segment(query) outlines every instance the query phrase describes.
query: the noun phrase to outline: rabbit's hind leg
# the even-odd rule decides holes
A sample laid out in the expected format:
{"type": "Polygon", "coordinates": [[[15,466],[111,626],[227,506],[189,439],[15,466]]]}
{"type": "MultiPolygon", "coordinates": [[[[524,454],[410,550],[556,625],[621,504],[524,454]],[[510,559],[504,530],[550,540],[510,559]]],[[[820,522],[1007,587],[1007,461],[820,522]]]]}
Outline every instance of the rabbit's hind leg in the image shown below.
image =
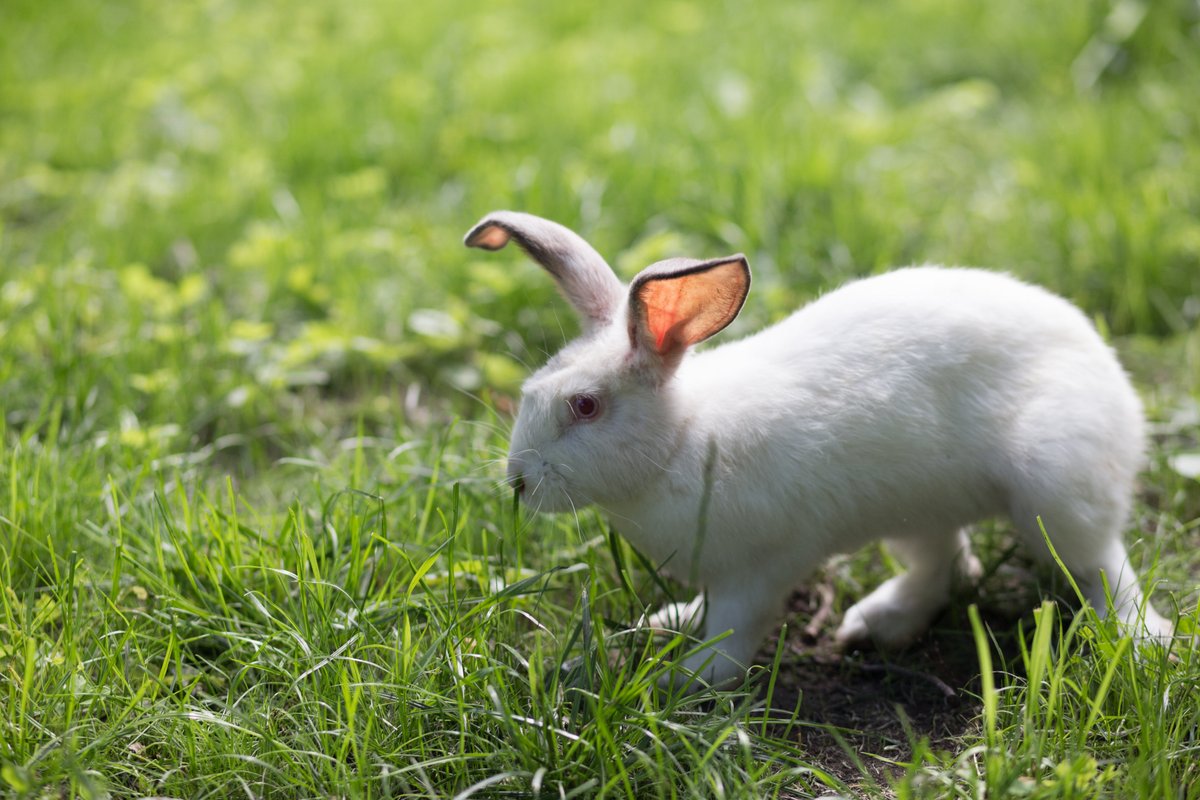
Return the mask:
{"type": "Polygon", "coordinates": [[[980,561],[972,554],[965,530],[909,536],[887,540],[888,548],[908,567],[908,571],[891,577],[847,611],[835,637],[841,647],[868,641],[885,648],[899,648],[910,644],[922,635],[939,611],[948,603],[955,581],[975,582],[981,574],[980,561]]]}
{"type": "Polygon", "coordinates": [[[1173,624],[1158,613],[1148,602],[1142,592],[1139,578],[1130,561],[1124,545],[1118,539],[1112,539],[1104,548],[1099,567],[1087,572],[1085,568],[1078,580],[1081,590],[1091,605],[1099,610],[1102,615],[1106,614],[1110,599],[1113,610],[1126,632],[1138,639],[1164,642],[1170,639],[1173,633],[1173,624]]]}
{"type": "Polygon", "coordinates": [[[1047,536],[1063,565],[1075,579],[1085,599],[1103,616],[1111,607],[1128,634],[1140,639],[1159,641],[1170,639],[1173,625],[1149,605],[1142,591],[1138,575],[1131,563],[1120,532],[1127,515],[1125,499],[1129,492],[1095,492],[1090,496],[1081,489],[1063,500],[1050,499],[1015,504],[1011,515],[1019,533],[1036,558],[1053,568],[1056,563],[1046,545],[1047,536]],[[1034,513],[1033,508],[1044,509],[1044,514],[1034,513]]]}
{"type": "MultiPolygon", "coordinates": [[[[1118,534],[1112,534],[1105,539],[1099,537],[1091,530],[1091,541],[1084,535],[1072,537],[1066,520],[1055,518],[1047,528],[1062,563],[1075,579],[1085,599],[1103,617],[1112,608],[1126,633],[1138,639],[1153,641],[1165,641],[1172,637],[1173,624],[1162,616],[1149,604],[1142,591],[1138,574],[1130,562],[1127,551],[1118,534]]],[[[1053,567],[1053,562],[1043,540],[1037,540],[1042,534],[1040,526],[1029,525],[1025,536],[1036,556],[1053,567]]]]}

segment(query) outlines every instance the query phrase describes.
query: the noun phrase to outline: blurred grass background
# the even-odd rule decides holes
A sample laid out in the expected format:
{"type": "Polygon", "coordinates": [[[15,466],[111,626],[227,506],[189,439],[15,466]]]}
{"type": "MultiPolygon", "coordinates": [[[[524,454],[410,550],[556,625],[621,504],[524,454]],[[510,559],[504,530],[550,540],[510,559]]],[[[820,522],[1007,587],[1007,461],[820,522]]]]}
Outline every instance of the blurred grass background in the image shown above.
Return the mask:
{"type": "MultiPolygon", "coordinates": [[[[486,211],[507,207],[549,216],[582,232],[626,277],[661,256],[748,253],[756,287],[733,333],[749,332],[848,278],[922,261],[1005,269],[1073,298],[1116,339],[1136,374],[1160,433],[1139,528],[1160,533],[1168,588],[1193,591],[1196,484],[1164,467],[1168,455],[1196,450],[1200,365],[1200,7],[1194,0],[967,3],[949,1],[742,3],[361,2],[150,2],[146,0],[6,0],[0,7],[0,510],[5,594],[0,655],[11,683],[12,764],[25,764],[65,730],[100,743],[82,765],[128,760],[125,733],[66,726],[58,701],[77,690],[124,719],[140,703],[206,713],[240,689],[236,664],[263,664],[242,640],[221,632],[259,619],[247,593],[301,602],[264,575],[275,567],[362,579],[359,603],[398,604],[409,576],[373,583],[345,540],[324,541],[328,519],[371,540],[370,557],[387,560],[379,535],[419,552],[439,546],[438,515],[468,502],[477,590],[486,593],[492,567],[502,583],[580,556],[601,573],[609,569],[597,519],[543,521],[522,557],[494,557],[509,523],[493,492],[505,423],[523,376],[576,329],[546,276],[514,254],[486,256],[462,248],[461,236],[486,211]],[[87,630],[126,630],[146,653],[138,668],[178,676],[160,695],[119,684],[128,660],[87,630]],[[164,643],[167,610],[198,630],[192,642],[224,641],[223,657],[164,643]],[[336,493],[347,488],[377,491],[392,514],[391,534],[370,506],[336,493]],[[30,664],[42,678],[42,715],[28,710],[30,664]],[[73,601],[75,585],[113,589],[73,601]],[[235,571],[247,562],[264,573],[258,583],[235,571]]],[[[465,567],[443,554],[428,578],[442,592],[465,567]]],[[[90,792],[87,773],[67,756],[57,767],[75,792],[90,792]]],[[[160,742],[178,737],[203,754],[203,736],[176,718],[160,742]]],[[[277,673],[308,669],[308,646],[274,662],[277,673]]],[[[559,586],[559,628],[571,616],[576,591],[566,579],[559,586]]],[[[31,786],[33,772],[6,772],[7,787],[31,786]]],[[[628,601],[611,600],[606,614],[629,617],[628,601]]],[[[340,654],[340,622],[321,629],[340,654]]],[[[312,689],[339,709],[338,686],[312,689]]],[[[213,756],[245,744],[230,732],[213,756]]],[[[382,646],[367,633],[350,652],[382,646]]],[[[346,777],[332,770],[312,792],[346,777]]],[[[445,780],[460,789],[479,774],[445,780]]]]}
{"type": "Polygon", "coordinates": [[[1010,270],[1066,294],[1121,334],[1185,333],[1200,315],[1200,71],[1196,4],[1190,1],[973,4],[928,0],[898,4],[612,4],[603,10],[558,4],[295,4],[84,2],[45,4],[15,0],[3,12],[0,159],[5,375],[17,420],[27,397],[64,396],[79,411],[94,388],[91,415],[223,430],[276,418],[280,390],[305,384],[384,393],[408,380],[513,392],[522,372],[573,325],[537,271],[472,256],[459,248],[461,231],[492,207],[515,207],[558,219],[589,236],[626,275],[665,253],[748,252],[758,283],[742,330],[783,315],[814,293],[852,276],[929,260],[1010,270]],[[201,392],[175,367],[206,376],[201,392]]]}

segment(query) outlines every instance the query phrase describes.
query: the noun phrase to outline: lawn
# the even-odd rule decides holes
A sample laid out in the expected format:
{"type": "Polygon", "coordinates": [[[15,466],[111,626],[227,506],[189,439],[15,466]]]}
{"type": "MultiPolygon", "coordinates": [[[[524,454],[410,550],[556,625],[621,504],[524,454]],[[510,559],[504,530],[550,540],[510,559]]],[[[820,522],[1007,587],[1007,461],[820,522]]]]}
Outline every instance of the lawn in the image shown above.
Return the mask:
{"type": "Polygon", "coordinates": [[[1192,632],[1200,619],[1200,7],[1192,0],[659,3],[292,1],[6,0],[0,7],[0,795],[18,797],[745,797],[1200,798],[1200,654],[1193,639],[1140,651],[1076,601],[1066,579],[1033,569],[1001,521],[978,530],[987,577],[906,653],[836,652],[829,642],[840,613],[896,567],[880,547],[836,560],[791,599],[794,612],[739,690],[681,696],[655,688],[668,660],[694,645],[628,630],[645,608],[685,594],[618,538],[598,512],[530,518],[500,483],[521,379],[578,330],[547,276],[516,253],[465,250],[461,236],[488,210],[511,207],[556,219],[586,235],[626,278],[657,258],[747,253],[755,279],[748,305],[724,339],[750,332],[848,279],[915,262],[967,264],[1008,271],[1070,297],[1093,318],[1132,372],[1152,423],[1151,453],[1126,539],[1159,607],[1192,632]]]}

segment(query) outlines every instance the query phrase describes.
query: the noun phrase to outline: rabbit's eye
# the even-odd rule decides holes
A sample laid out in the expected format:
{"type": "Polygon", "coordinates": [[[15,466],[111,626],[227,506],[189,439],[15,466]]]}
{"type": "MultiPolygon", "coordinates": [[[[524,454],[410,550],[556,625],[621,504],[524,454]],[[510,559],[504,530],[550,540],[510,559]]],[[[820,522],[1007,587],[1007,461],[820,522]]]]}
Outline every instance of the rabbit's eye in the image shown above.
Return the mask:
{"type": "Polygon", "coordinates": [[[590,420],[595,418],[599,414],[601,407],[599,399],[595,395],[583,393],[575,395],[570,398],[569,404],[573,415],[576,420],[590,420]]]}

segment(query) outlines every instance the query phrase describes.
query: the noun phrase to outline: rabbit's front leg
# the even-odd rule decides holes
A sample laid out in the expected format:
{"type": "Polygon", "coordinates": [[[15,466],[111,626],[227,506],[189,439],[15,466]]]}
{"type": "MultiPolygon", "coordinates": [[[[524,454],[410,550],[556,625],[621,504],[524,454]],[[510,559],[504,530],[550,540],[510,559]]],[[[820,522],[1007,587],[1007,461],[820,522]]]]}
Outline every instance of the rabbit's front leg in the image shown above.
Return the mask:
{"type": "Polygon", "coordinates": [[[777,618],[780,594],[763,591],[762,583],[749,580],[734,586],[710,586],[705,594],[703,641],[709,642],[728,633],[724,638],[689,655],[680,662],[680,669],[673,677],[675,685],[695,690],[702,685],[721,686],[739,679],[744,675],[765,635],[777,618]]]}

